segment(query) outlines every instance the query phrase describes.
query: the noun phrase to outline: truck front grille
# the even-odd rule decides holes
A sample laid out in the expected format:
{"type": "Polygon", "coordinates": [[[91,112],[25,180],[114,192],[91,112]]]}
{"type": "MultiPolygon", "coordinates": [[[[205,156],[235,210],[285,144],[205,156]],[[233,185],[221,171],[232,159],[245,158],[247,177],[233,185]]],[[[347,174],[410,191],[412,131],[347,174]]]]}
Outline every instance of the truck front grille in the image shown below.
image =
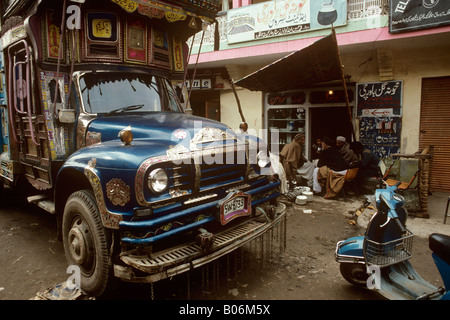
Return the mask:
{"type": "Polygon", "coordinates": [[[171,159],[167,156],[162,156],[146,160],[139,169],[136,178],[136,195],[139,205],[146,206],[166,202],[174,198],[184,196],[200,196],[205,192],[219,188],[228,188],[236,184],[240,184],[246,181],[247,172],[249,172],[248,163],[245,152],[233,150],[228,152],[218,152],[214,154],[209,153],[200,157],[193,155],[187,158],[183,158],[176,161],[171,159]],[[168,194],[153,194],[148,190],[147,185],[148,173],[152,170],[159,167],[167,171],[170,180],[168,194]]]}
{"type": "Polygon", "coordinates": [[[198,191],[204,191],[219,186],[223,186],[244,181],[245,179],[246,170],[247,166],[244,159],[238,159],[237,152],[232,153],[224,153],[216,156],[213,163],[206,163],[203,160],[201,165],[196,167],[200,172],[195,175],[197,180],[200,180],[195,183],[199,186],[198,191]]]}

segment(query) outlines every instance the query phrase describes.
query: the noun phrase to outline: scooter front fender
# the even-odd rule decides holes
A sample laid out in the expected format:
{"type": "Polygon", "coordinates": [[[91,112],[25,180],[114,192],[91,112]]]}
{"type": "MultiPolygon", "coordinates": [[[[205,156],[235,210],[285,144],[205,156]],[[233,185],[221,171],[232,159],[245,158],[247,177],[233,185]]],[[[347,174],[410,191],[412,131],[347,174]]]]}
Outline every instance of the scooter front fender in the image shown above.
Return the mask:
{"type": "Polygon", "coordinates": [[[363,249],[364,237],[362,236],[358,236],[356,237],[352,237],[346,240],[340,241],[337,244],[335,253],[336,261],[340,263],[364,263],[363,249]]]}

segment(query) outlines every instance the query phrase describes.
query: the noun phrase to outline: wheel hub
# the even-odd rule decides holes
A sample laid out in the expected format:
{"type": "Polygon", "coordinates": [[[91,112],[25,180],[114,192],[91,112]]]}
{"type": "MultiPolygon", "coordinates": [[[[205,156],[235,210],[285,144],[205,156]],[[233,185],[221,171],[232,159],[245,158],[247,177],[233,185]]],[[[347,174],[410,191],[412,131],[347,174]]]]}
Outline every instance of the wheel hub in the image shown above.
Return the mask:
{"type": "Polygon", "coordinates": [[[93,255],[91,251],[92,241],[90,237],[90,232],[86,225],[82,221],[78,220],[75,221],[70,230],[68,236],[70,253],[73,260],[76,264],[87,267],[89,265],[93,255]]]}

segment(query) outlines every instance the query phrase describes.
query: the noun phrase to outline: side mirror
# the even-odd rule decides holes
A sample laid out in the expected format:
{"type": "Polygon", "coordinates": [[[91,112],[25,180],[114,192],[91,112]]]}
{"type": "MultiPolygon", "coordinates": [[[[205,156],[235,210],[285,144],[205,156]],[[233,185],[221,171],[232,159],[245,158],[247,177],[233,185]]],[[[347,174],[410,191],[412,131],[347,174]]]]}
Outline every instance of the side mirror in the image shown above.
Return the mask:
{"type": "Polygon", "coordinates": [[[75,110],[71,109],[62,109],[58,110],[58,117],[60,122],[62,123],[66,123],[70,124],[75,122],[75,110]]]}

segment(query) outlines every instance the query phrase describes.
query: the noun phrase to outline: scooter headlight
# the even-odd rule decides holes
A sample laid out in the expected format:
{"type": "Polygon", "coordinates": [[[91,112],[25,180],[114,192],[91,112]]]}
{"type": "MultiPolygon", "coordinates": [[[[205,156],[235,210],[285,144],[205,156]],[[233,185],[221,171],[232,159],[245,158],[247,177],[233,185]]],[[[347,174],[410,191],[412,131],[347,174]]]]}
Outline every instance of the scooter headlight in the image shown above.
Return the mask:
{"type": "Polygon", "coordinates": [[[156,193],[160,193],[167,189],[169,179],[167,174],[165,170],[161,168],[157,168],[150,172],[148,179],[148,186],[152,191],[156,193]]]}

